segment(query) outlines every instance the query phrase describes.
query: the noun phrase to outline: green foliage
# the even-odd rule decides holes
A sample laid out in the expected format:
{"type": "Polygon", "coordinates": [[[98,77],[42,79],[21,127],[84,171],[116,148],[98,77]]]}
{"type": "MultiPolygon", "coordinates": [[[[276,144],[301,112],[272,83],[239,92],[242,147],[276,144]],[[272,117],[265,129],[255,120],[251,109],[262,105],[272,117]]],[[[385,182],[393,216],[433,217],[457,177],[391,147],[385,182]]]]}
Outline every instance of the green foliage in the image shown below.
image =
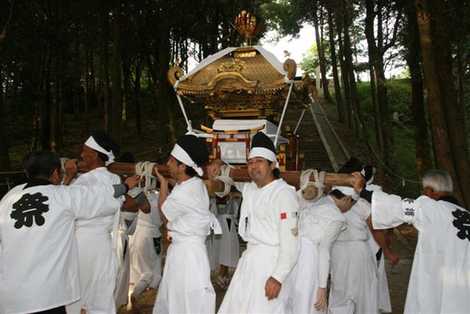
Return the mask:
{"type": "MultiPolygon", "coordinates": [[[[419,194],[419,185],[407,182],[404,187],[399,177],[403,177],[407,179],[418,180],[417,176],[415,163],[416,157],[414,126],[410,110],[411,88],[409,80],[405,79],[399,79],[395,80],[389,80],[386,82],[388,93],[388,98],[391,112],[393,117],[392,126],[394,149],[392,159],[393,173],[388,172],[392,179],[394,192],[409,196],[415,196],[419,194]]],[[[368,137],[370,143],[375,147],[376,143],[375,132],[375,128],[374,109],[372,104],[370,87],[369,82],[360,82],[358,85],[358,93],[360,98],[361,108],[365,124],[370,127],[366,130],[368,137]]]]}
{"type": "MultiPolygon", "coordinates": [[[[300,64],[301,67],[304,72],[307,73],[312,76],[316,73],[316,69],[319,65],[319,58],[318,51],[316,43],[313,43],[312,45],[304,56],[300,64]]],[[[325,52],[326,55],[329,55],[329,46],[327,42],[324,42],[323,45],[325,52]]],[[[326,66],[326,71],[328,72],[331,68],[331,63],[327,61],[326,66]]]]}

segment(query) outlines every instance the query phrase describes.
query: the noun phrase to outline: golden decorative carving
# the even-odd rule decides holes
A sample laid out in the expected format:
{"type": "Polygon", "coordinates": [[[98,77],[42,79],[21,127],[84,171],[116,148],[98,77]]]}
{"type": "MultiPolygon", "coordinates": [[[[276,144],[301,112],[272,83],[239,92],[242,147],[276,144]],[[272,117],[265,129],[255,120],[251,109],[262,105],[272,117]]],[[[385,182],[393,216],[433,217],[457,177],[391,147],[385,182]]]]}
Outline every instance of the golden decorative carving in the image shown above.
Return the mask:
{"type": "Polygon", "coordinates": [[[218,73],[227,72],[242,72],[244,65],[243,61],[234,58],[232,62],[225,62],[218,66],[217,71],[218,73]]]}
{"type": "Polygon", "coordinates": [[[296,66],[296,62],[292,59],[289,58],[288,60],[287,58],[283,65],[284,70],[288,72],[287,76],[289,80],[293,80],[295,78],[297,65],[296,66]]]}
{"type": "Polygon", "coordinates": [[[236,29],[245,39],[249,41],[250,39],[254,37],[257,31],[257,20],[255,16],[248,12],[244,10],[242,10],[236,17],[234,23],[236,29]]]}
{"type": "Polygon", "coordinates": [[[173,65],[169,70],[167,74],[167,78],[172,86],[174,86],[176,83],[184,74],[183,70],[178,66],[177,65],[173,65]]]}

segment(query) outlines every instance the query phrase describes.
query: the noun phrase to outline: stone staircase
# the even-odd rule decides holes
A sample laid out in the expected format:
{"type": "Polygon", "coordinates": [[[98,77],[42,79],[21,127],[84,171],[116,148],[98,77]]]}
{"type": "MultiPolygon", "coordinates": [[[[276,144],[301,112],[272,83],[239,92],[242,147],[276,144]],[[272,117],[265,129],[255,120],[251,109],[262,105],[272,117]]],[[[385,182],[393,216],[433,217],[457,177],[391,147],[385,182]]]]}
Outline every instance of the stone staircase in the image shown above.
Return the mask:
{"type": "MultiPolygon", "coordinates": [[[[297,131],[301,138],[300,150],[304,155],[304,161],[302,169],[306,169],[313,168],[328,171],[336,171],[350,158],[350,148],[345,143],[344,139],[348,138],[347,142],[355,142],[349,139],[352,137],[351,131],[346,127],[336,122],[336,118],[331,116],[328,111],[324,109],[324,105],[312,99],[310,103],[305,105],[305,110],[303,118],[297,131]]],[[[287,110],[284,125],[284,129],[287,125],[292,130],[294,130],[302,114],[302,110],[296,109],[301,106],[292,106],[291,110],[287,110]]]]}

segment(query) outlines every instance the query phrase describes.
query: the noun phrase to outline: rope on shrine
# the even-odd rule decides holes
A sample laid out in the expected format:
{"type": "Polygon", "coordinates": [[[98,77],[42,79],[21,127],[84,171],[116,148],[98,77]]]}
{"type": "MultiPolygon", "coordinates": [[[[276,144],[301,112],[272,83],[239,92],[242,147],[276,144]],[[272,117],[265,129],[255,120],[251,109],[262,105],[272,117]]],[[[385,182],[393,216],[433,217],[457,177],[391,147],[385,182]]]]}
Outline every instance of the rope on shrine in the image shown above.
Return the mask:
{"type": "Polygon", "coordinates": [[[230,171],[233,167],[229,164],[225,162],[225,165],[221,166],[221,171],[219,175],[214,179],[216,179],[224,183],[224,191],[222,192],[215,192],[215,194],[219,197],[223,197],[229,194],[232,186],[235,184],[233,179],[228,175],[230,175],[230,171]]]}
{"type": "Polygon", "coordinates": [[[309,197],[305,199],[314,201],[320,198],[323,194],[324,186],[325,188],[324,182],[326,173],[323,171],[319,171],[315,169],[308,169],[302,171],[300,177],[300,184],[299,184],[301,192],[304,194],[308,188],[312,186],[316,188],[317,192],[316,196],[312,198],[309,197]],[[311,181],[310,178],[313,174],[314,178],[314,181],[311,181]]]}
{"type": "Polygon", "coordinates": [[[143,188],[144,192],[146,192],[150,190],[154,190],[156,188],[157,180],[157,179],[152,173],[156,163],[151,162],[147,161],[142,161],[144,162],[137,162],[135,166],[135,173],[140,176],[141,176],[141,183],[143,179],[143,188]]]}
{"type": "Polygon", "coordinates": [[[287,108],[290,98],[292,90],[294,83],[294,81],[291,81],[288,93],[284,106],[279,123],[278,130],[277,128],[276,136],[274,142],[274,147],[276,147],[277,146],[280,133],[282,125],[287,108]]]}

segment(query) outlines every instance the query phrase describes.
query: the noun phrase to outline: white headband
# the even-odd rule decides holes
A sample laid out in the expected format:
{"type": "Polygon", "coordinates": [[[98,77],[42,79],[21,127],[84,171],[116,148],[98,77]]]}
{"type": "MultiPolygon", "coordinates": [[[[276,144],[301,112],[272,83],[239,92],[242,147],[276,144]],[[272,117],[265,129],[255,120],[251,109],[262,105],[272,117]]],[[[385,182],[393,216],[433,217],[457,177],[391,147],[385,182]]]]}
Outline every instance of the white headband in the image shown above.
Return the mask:
{"type": "Polygon", "coordinates": [[[98,144],[92,136],[90,136],[85,143],[85,145],[94,150],[104,154],[108,157],[108,161],[105,162],[106,167],[107,166],[115,161],[115,157],[112,151],[113,150],[108,151],[98,144]]]}
{"type": "MultiPolygon", "coordinates": [[[[372,173],[371,177],[366,183],[366,185],[371,185],[374,180],[375,175],[376,171],[376,169],[374,166],[372,169],[372,173]]],[[[365,169],[364,167],[360,172],[363,177],[365,177],[366,176],[365,169]]]]}
{"type": "Polygon", "coordinates": [[[353,200],[357,201],[360,197],[360,196],[352,187],[344,186],[333,186],[332,190],[336,189],[337,190],[341,191],[344,195],[349,196],[351,196],[353,200]]]}
{"type": "Polygon", "coordinates": [[[261,157],[275,163],[276,164],[276,168],[278,167],[278,163],[277,161],[276,154],[272,151],[266,148],[262,147],[255,147],[250,150],[250,152],[248,158],[249,159],[257,157],[261,157]]]}
{"type": "Polygon", "coordinates": [[[188,153],[180,146],[177,144],[175,144],[173,149],[170,154],[172,156],[187,166],[188,166],[194,169],[199,176],[203,176],[203,172],[202,168],[198,167],[196,163],[192,160],[188,153]]]}

